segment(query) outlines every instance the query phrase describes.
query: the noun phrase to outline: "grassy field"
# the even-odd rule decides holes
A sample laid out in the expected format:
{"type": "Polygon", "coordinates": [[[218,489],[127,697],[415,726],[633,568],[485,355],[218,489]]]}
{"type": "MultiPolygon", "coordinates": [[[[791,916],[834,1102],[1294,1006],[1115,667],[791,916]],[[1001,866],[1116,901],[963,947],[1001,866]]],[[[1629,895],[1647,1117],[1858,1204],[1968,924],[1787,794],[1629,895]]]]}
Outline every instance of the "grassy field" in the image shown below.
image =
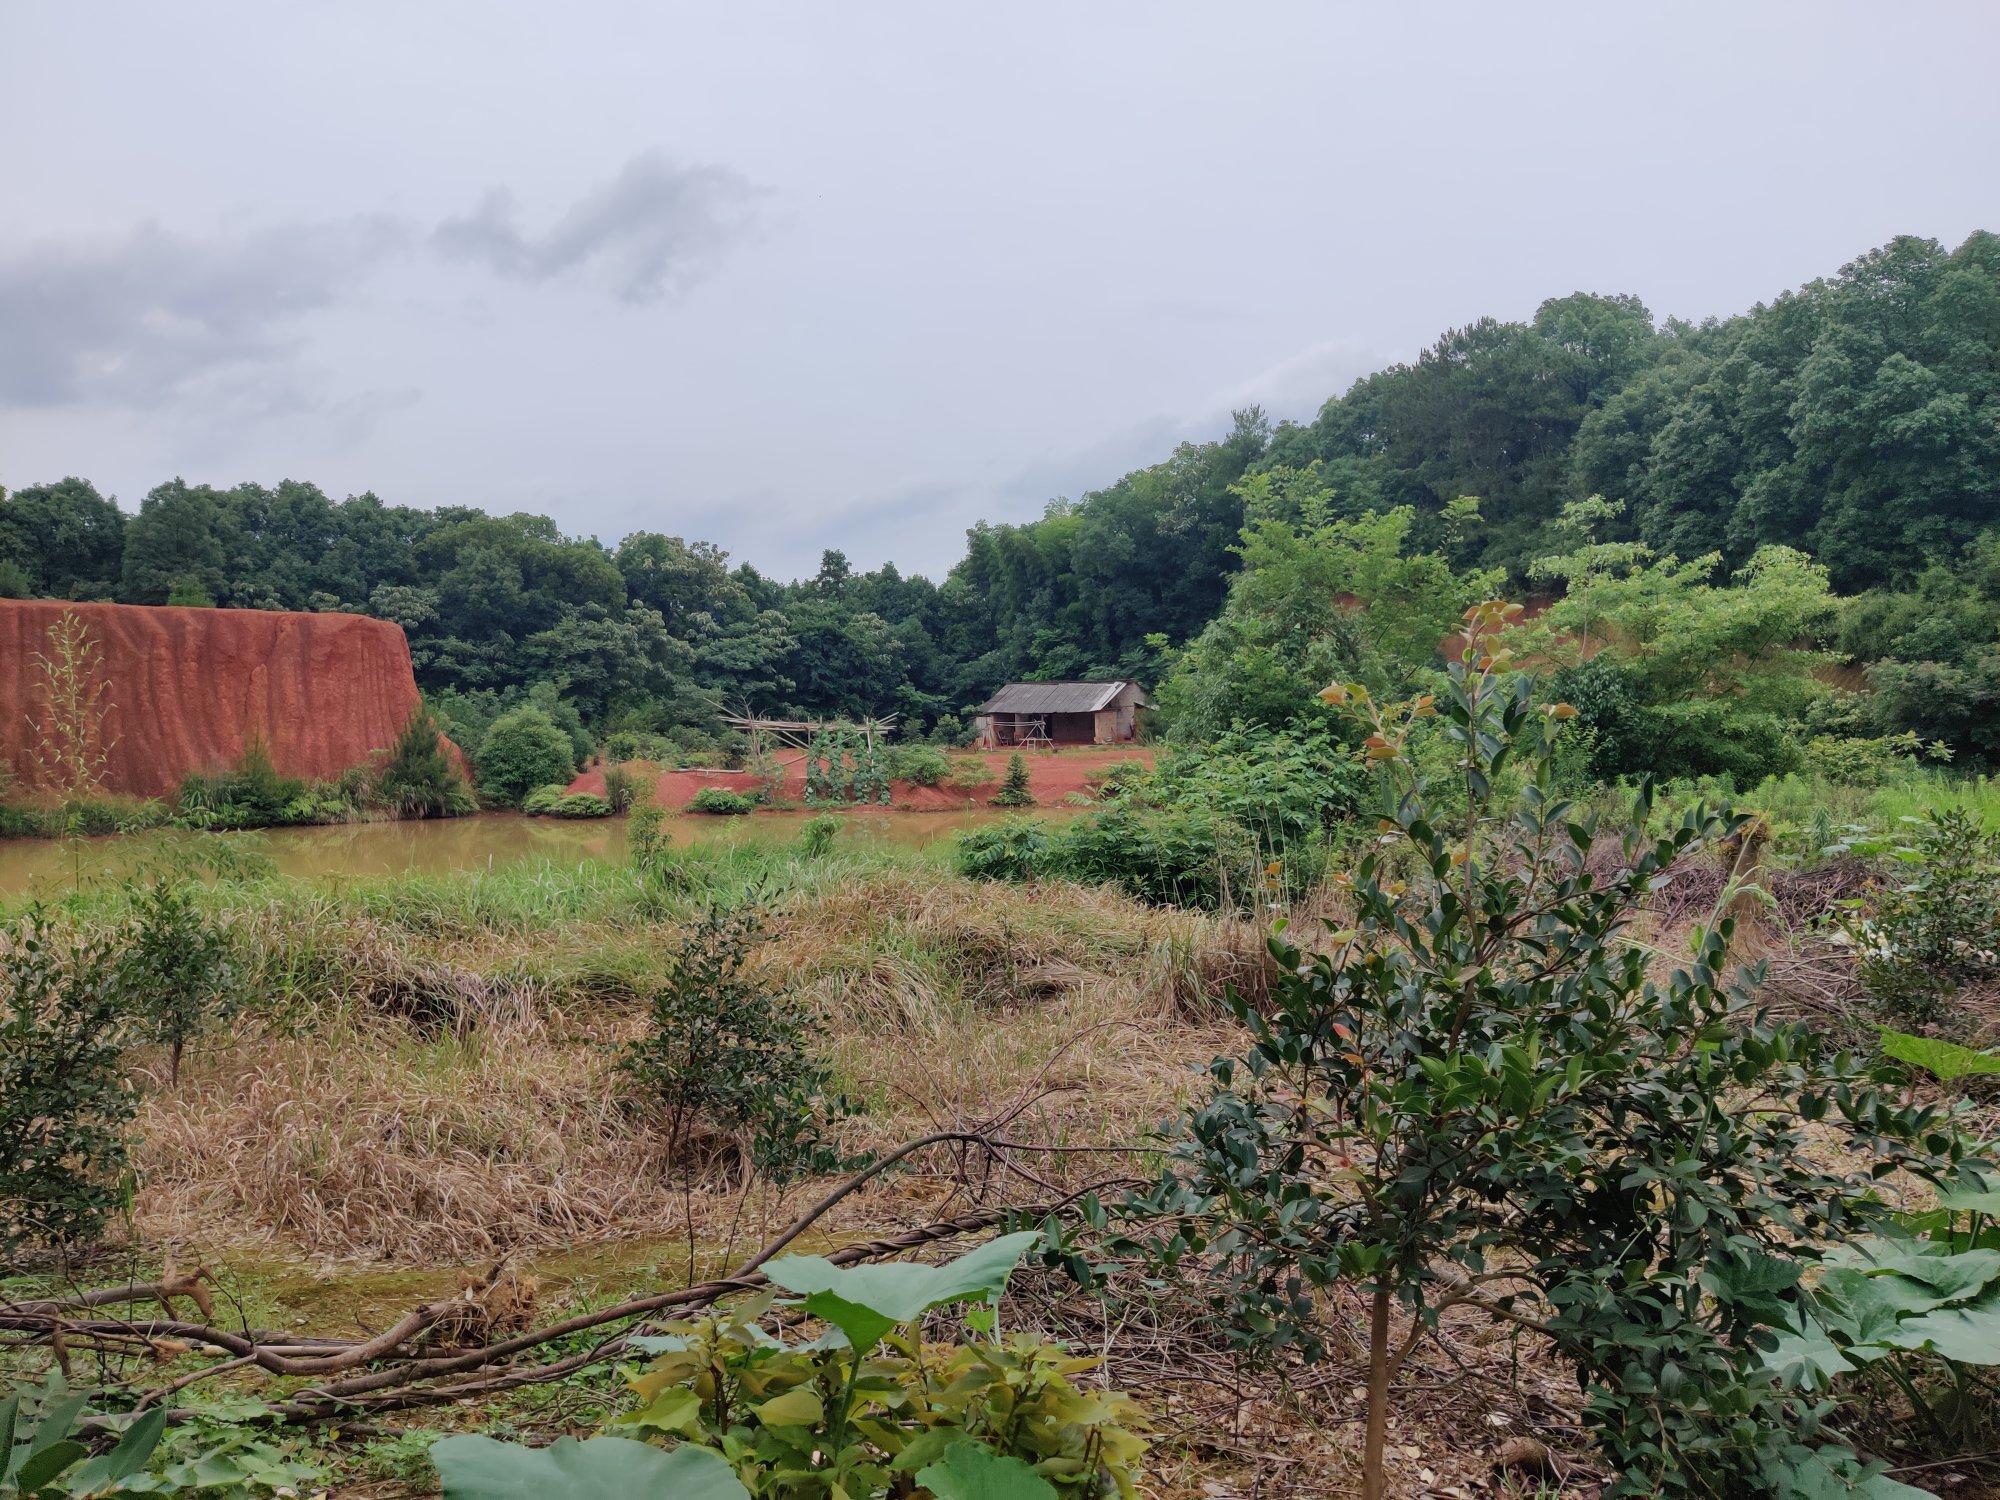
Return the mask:
{"type": "MultiPolygon", "coordinates": [[[[827,1250],[925,1224],[980,1203],[1042,1200],[1131,1170],[1151,1128],[1202,1089],[1201,1065],[1242,1040],[1220,1001],[1226,985],[1253,992],[1267,979],[1264,920],[1141,905],[1108,888],[970,881],[951,874],[949,848],[867,843],[837,834],[828,842],[709,844],[678,850],[664,879],[596,859],[314,885],[218,856],[197,898],[233,935],[247,1007],[193,1047],[175,1084],[160,1053],[137,1054],[136,1195],[106,1255],[69,1273],[79,1284],[202,1266],[242,1325],[354,1337],[383,1328],[421,1301],[472,1297],[482,1317],[538,1323],[724,1272],[828,1190],[829,1176],[779,1186],[746,1171],[735,1141],[703,1140],[696,1160],[675,1157],[653,1106],[617,1068],[621,1048],[645,1030],[647,997],[696,918],[710,903],[757,903],[765,918],[751,969],[758,983],[795,997],[812,1016],[812,1044],[857,1108],[829,1124],[840,1153],[861,1161],[936,1132],[995,1132],[1048,1149],[1009,1164],[935,1147],[842,1200],[796,1248],[827,1250]]],[[[1220,1334],[1164,1292],[1138,1323],[1096,1324],[1038,1274],[1019,1277],[1016,1316],[1106,1357],[1108,1377],[1141,1396],[1156,1420],[1151,1493],[1166,1497],[1334,1494],[1350,1482],[1361,1408],[1352,1354],[1275,1380],[1239,1367],[1220,1334]]],[[[1418,1355],[1391,1452],[1399,1492],[1538,1494],[1539,1479],[1490,1475],[1491,1453],[1516,1432],[1558,1441],[1577,1426],[1576,1390],[1567,1376],[1470,1324],[1418,1355]]],[[[294,1444],[337,1494],[385,1497],[433,1493],[424,1448],[430,1433],[468,1425],[542,1439],[594,1429],[623,1400],[616,1376],[602,1367],[555,1383],[294,1444]]],[[[1888,830],[1903,814],[1957,798],[1989,818],[1998,808],[1989,784],[1938,778],[1870,790],[1769,782],[1749,801],[1784,831],[1849,820],[1888,830]]],[[[1827,950],[1802,936],[1832,874],[1776,869],[1772,912],[1752,920],[1744,951],[1772,959],[1774,994],[1818,1000],[1827,950]]],[[[60,914],[86,930],[121,922],[129,891],[107,882],[65,897],[60,914]]],[[[1679,915],[1646,931],[1664,959],[1680,949],[1679,915]]],[[[1722,887],[1718,871],[1673,902],[1711,905],[1722,887]]],[[[279,1379],[254,1386],[266,1398],[311,1384],[279,1379]]]]}

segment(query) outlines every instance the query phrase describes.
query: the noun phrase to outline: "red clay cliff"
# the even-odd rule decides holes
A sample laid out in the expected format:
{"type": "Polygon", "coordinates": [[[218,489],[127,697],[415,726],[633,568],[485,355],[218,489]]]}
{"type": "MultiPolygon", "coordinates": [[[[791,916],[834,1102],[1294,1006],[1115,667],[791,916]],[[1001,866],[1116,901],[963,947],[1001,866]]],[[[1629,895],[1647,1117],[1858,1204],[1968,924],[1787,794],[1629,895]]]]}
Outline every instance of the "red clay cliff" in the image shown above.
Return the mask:
{"type": "Polygon", "coordinates": [[[44,701],[36,655],[46,650],[48,628],[67,609],[84,618],[101,652],[108,751],[104,791],[141,796],[169,796],[189,772],[235,767],[254,738],[261,737],[277,770],[290,777],[330,780],[391,746],[420,702],[404,632],[394,623],[349,614],[136,606],[35,600],[0,600],[0,758],[23,787],[36,785],[35,733],[29,721],[44,701]]]}

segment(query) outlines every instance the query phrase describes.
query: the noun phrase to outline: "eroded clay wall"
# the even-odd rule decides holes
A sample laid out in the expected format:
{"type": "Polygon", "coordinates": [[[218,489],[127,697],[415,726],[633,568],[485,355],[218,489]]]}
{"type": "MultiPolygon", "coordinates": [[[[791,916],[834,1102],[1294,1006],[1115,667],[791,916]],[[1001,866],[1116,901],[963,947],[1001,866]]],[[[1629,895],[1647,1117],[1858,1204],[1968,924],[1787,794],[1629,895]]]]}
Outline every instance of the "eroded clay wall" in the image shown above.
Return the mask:
{"type": "Polygon", "coordinates": [[[391,745],[419,702],[407,642],[396,624],[353,615],[0,600],[0,755],[24,786],[36,784],[34,716],[41,712],[44,694],[35,656],[45,651],[50,624],[72,609],[88,623],[102,655],[109,750],[105,790],[134,795],[165,796],[190,772],[235,766],[253,736],[261,735],[277,768],[289,776],[330,779],[391,745]]]}

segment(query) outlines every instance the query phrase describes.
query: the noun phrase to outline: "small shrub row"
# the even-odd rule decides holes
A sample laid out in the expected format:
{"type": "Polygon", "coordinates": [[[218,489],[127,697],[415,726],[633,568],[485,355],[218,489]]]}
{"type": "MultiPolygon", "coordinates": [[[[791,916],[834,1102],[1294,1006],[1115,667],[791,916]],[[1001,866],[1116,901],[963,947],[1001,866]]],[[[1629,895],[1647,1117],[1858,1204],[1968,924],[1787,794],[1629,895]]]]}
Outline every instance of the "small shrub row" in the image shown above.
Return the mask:
{"type": "Polygon", "coordinates": [[[688,805],[689,810],[697,813],[728,816],[743,815],[752,812],[757,804],[753,797],[721,787],[704,787],[698,791],[688,805]]]}
{"type": "Polygon", "coordinates": [[[1200,809],[1163,810],[1116,806],[1056,824],[1016,819],[962,833],[953,855],[956,872],[971,878],[1014,880],[1063,880],[1086,884],[1109,884],[1149,903],[1211,909],[1253,902],[1270,879],[1283,879],[1292,890],[1307,887],[1325,866],[1321,846],[1301,845],[1269,876],[1252,835],[1228,819],[1200,809]]]}
{"type": "Polygon", "coordinates": [[[922,787],[937,787],[951,775],[952,763],[942,750],[927,744],[905,744],[890,750],[888,760],[891,779],[922,787]]]}
{"type": "Polygon", "coordinates": [[[609,817],[613,810],[610,800],[588,793],[570,793],[563,784],[550,784],[531,791],[521,803],[521,812],[531,816],[548,816],[566,819],[588,819],[609,817]]]}

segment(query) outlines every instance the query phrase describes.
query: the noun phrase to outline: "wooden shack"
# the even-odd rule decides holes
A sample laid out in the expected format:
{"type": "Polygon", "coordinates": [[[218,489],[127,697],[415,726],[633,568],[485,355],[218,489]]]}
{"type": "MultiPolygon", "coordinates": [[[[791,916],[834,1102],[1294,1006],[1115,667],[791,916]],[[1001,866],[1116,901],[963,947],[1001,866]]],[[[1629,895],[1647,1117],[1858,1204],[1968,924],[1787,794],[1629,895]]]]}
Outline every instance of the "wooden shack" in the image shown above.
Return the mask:
{"type": "Polygon", "coordinates": [[[1145,692],[1136,681],[1122,679],[1109,681],[1026,682],[1008,683],[974,711],[978,743],[985,748],[1130,743],[1137,737],[1140,715],[1149,707],[1145,692]]]}

